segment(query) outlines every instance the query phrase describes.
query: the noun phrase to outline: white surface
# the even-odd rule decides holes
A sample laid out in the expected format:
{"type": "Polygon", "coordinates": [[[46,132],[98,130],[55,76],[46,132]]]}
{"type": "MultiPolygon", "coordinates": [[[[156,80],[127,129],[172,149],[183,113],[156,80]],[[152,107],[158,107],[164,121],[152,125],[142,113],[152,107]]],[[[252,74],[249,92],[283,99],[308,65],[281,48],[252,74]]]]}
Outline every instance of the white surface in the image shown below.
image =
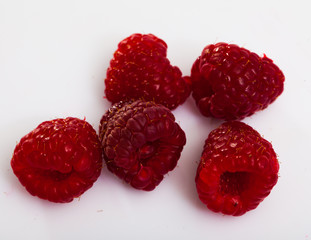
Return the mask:
{"type": "Polygon", "coordinates": [[[310,1],[237,1],[116,1],[88,0],[82,1],[0,0],[0,107],[1,111],[0,134],[0,239],[204,239],[311,239],[311,163],[310,158],[311,136],[310,118],[311,84],[310,72],[311,62],[310,1]],[[187,144],[178,165],[152,193],[133,190],[105,169],[95,185],[78,199],[68,204],[55,204],[33,197],[24,190],[10,169],[10,161],[16,142],[43,121],[66,116],[84,117],[97,129],[101,115],[107,110],[109,103],[103,99],[105,72],[119,41],[135,32],[155,34],[168,43],[168,56],[172,64],[179,66],[184,75],[189,75],[192,64],[206,44],[221,41],[235,43],[261,55],[265,53],[282,69],[286,77],[284,93],[267,109],[244,120],[272,142],[280,161],[280,179],[272,192],[256,209],[240,217],[233,217],[212,213],[198,200],[194,183],[195,173],[205,139],[210,131],[219,125],[220,121],[204,118],[198,112],[191,97],[173,113],[187,135],[187,144]]]}

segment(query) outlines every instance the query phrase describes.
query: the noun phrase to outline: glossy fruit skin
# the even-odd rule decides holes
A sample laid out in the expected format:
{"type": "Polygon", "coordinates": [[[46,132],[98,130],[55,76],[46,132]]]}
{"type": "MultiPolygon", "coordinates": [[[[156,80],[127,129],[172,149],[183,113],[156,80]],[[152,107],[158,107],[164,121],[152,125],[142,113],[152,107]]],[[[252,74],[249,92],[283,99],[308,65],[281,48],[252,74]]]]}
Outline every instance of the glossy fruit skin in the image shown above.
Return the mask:
{"type": "Polygon", "coordinates": [[[118,44],[118,48],[115,52],[108,68],[105,81],[105,94],[107,99],[113,103],[121,101],[135,100],[140,99],[146,101],[154,101],[163,105],[172,110],[176,108],[181,104],[189,97],[191,90],[189,77],[183,77],[179,68],[171,65],[167,57],[167,44],[162,40],[151,34],[140,34],[136,33],[124,39],[118,44]]]}
{"type": "Polygon", "coordinates": [[[233,44],[221,43],[212,44],[205,47],[201,55],[194,63],[191,70],[191,76],[193,91],[192,95],[201,113],[205,116],[218,118],[228,120],[240,120],[255,113],[260,110],[264,109],[276,99],[283,91],[285,78],[282,72],[273,62],[273,61],[265,56],[259,57],[257,54],[233,44]]]}
{"type": "Polygon", "coordinates": [[[102,168],[102,151],[98,137],[92,126],[84,120],[76,118],[69,117],[64,119],[60,118],[43,122],[36,128],[22,138],[15,148],[11,162],[11,166],[15,175],[17,176],[20,182],[30,194],[49,201],[59,203],[67,203],[78,197],[91,187],[100,175],[102,168]]]}
{"type": "Polygon", "coordinates": [[[100,123],[99,135],[103,149],[104,157],[107,166],[109,170],[134,188],[149,191],[153,190],[163,179],[164,175],[173,170],[176,166],[186,141],[185,133],[175,121],[175,118],[169,109],[159,104],[152,102],[146,102],[139,100],[132,102],[122,102],[114,104],[103,116],[100,123]]]}
{"type": "Polygon", "coordinates": [[[278,179],[279,165],[276,154],[270,142],[261,137],[257,131],[244,123],[236,121],[230,121],[224,123],[216,129],[211,132],[205,142],[204,148],[198,168],[195,180],[199,198],[209,209],[215,212],[220,212],[227,215],[240,216],[251,210],[256,208],[268,195],[277,182],[278,179]]]}

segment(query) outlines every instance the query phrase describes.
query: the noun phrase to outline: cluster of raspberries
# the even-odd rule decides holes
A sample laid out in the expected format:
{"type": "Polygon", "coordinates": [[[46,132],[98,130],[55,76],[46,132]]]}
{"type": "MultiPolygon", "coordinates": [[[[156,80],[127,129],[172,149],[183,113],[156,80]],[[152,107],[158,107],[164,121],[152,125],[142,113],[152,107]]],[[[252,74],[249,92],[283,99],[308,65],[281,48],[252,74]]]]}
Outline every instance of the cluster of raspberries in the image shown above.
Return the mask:
{"type": "Polygon", "coordinates": [[[186,134],[175,120],[172,110],[185,102],[191,93],[196,104],[203,116],[221,119],[225,122],[210,133],[206,140],[197,172],[194,178],[199,198],[212,211],[237,216],[255,208],[268,195],[278,180],[279,163],[271,143],[266,140],[253,128],[239,121],[265,108],[282,93],[284,85],[284,74],[267,56],[260,57],[256,54],[234,44],[218,43],[206,46],[193,64],[190,76],[183,76],[179,68],[171,65],[167,57],[167,43],[151,34],[133,34],[120,42],[110,63],[105,80],[105,97],[113,104],[100,120],[98,135],[91,125],[84,120],[70,117],[43,122],[35,129],[23,137],[16,146],[11,161],[12,170],[23,186],[34,196],[54,202],[69,202],[78,197],[91,187],[100,175],[104,163],[111,172],[136,189],[150,191],[156,188],[163,179],[164,175],[175,168],[186,143],[186,134]]]}

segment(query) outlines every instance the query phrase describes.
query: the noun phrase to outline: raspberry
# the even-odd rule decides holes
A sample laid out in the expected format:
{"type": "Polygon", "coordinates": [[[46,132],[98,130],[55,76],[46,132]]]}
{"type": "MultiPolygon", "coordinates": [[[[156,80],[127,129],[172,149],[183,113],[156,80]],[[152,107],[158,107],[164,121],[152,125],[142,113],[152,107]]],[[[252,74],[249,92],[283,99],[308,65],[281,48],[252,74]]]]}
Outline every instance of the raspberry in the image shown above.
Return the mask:
{"type": "Polygon", "coordinates": [[[186,140],[185,133],[175,121],[175,118],[169,109],[159,104],[152,102],[146,102],[139,100],[130,103],[122,102],[114,104],[103,116],[100,123],[99,135],[102,145],[105,159],[108,169],[113,173],[135,188],[147,191],[153,190],[163,179],[163,175],[173,170],[176,166],[186,140]]]}
{"type": "Polygon", "coordinates": [[[182,73],[178,67],[172,66],[166,56],[167,48],[167,44],[162,40],[151,34],[133,34],[120,42],[108,69],[105,81],[106,88],[105,89],[106,98],[113,103],[124,101],[141,99],[147,101],[154,101],[163,105],[172,110],[185,101],[190,94],[190,81],[189,77],[182,77],[182,73]]]}
{"type": "Polygon", "coordinates": [[[265,56],[261,58],[257,54],[233,44],[217,43],[205,47],[200,57],[194,62],[191,72],[191,76],[193,87],[193,96],[200,111],[205,116],[209,116],[229,120],[233,120],[242,119],[253,114],[257,111],[264,109],[278,97],[283,91],[285,78],[282,72],[270,59],[265,56]]]}
{"type": "Polygon", "coordinates": [[[206,140],[200,163],[197,170],[195,181],[198,194],[201,201],[211,210],[215,212],[221,212],[224,214],[236,216],[242,215],[248,211],[256,208],[264,198],[268,196],[278,179],[279,166],[276,154],[273,149],[271,143],[261,137],[258,132],[244,123],[236,121],[230,121],[223,124],[219,127],[211,132],[206,140]]]}
{"type": "Polygon", "coordinates": [[[101,172],[102,166],[102,152],[99,140],[96,132],[90,124],[83,120],[69,117],[65,119],[57,119],[41,123],[38,127],[23,137],[15,148],[11,163],[13,171],[21,183],[29,193],[40,198],[55,202],[64,203],[69,202],[78,197],[91,187],[98,178],[101,172]]]}

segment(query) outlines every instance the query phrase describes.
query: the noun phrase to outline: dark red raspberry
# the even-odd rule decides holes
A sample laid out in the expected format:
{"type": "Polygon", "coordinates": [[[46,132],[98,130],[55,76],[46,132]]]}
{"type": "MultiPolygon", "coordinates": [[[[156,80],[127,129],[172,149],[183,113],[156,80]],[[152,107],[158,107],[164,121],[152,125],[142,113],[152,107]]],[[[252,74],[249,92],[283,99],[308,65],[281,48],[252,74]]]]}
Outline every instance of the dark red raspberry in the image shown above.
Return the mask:
{"type": "Polygon", "coordinates": [[[102,144],[105,159],[108,169],[126,182],[131,184],[134,188],[149,191],[153,190],[162,180],[164,175],[175,168],[176,165],[186,141],[185,133],[175,121],[173,114],[165,107],[159,104],[138,100],[131,103],[121,102],[113,105],[105,114],[102,118],[100,124],[99,136],[102,144]]]}
{"type": "Polygon", "coordinates": [[[197,170],[196,181],[197,192],[201,200],[210,210],[236,216],[242,215],[248,211],[256,208],[264,198],[268,196],[278,179],[279,166],[276,154],[273,149],[271,143],[261,137],[258,132],[244,123],[235,121],[230,121],[223,124],[219,127],[211,132],[206,140],[200,163],[197,170]]]}
{"type": "Polygon", "coordinates": [[[240,119],[251,115],[257,111],[264,109],[278,97],[283,91],[285,77],[279,68],[270,59],[265,56],[261,58],[257,54],[233,44],[217,43],[205,47],[201,55],[194,63],[191,72],[191,78],[193,82],[193,96],[199,109],[203,115],[229,120],[240,119]]]}
{"type": "Polygon", "coordinates": [[[190,94],[190,81],[189,77],[183,77],[179,68],[171,65],[166,55],[167,49],[167,44],[162,40],[151,34],[133,34],[120,42],[108,69],[105,81],[105,92],[107,99],[113,103],[124,101],[141,99],[147,101],[154,101],[163,105],[170,109],[174,109],[185,101],[190,94]]]}
{"type": "Polygon", "coordinates": [[[23,137],[15,148],[11,163],[13,171],[23,186],[34,196],[54,202],[64,203],[69,202],[78,197],[91,187],[98,178],[101,172],[102,166],[102,152],[100,143],[96,132],[91,125],[84,120],[69,117],[65,119],[57,119],[41,123],[38,127],[23,137]]]}

